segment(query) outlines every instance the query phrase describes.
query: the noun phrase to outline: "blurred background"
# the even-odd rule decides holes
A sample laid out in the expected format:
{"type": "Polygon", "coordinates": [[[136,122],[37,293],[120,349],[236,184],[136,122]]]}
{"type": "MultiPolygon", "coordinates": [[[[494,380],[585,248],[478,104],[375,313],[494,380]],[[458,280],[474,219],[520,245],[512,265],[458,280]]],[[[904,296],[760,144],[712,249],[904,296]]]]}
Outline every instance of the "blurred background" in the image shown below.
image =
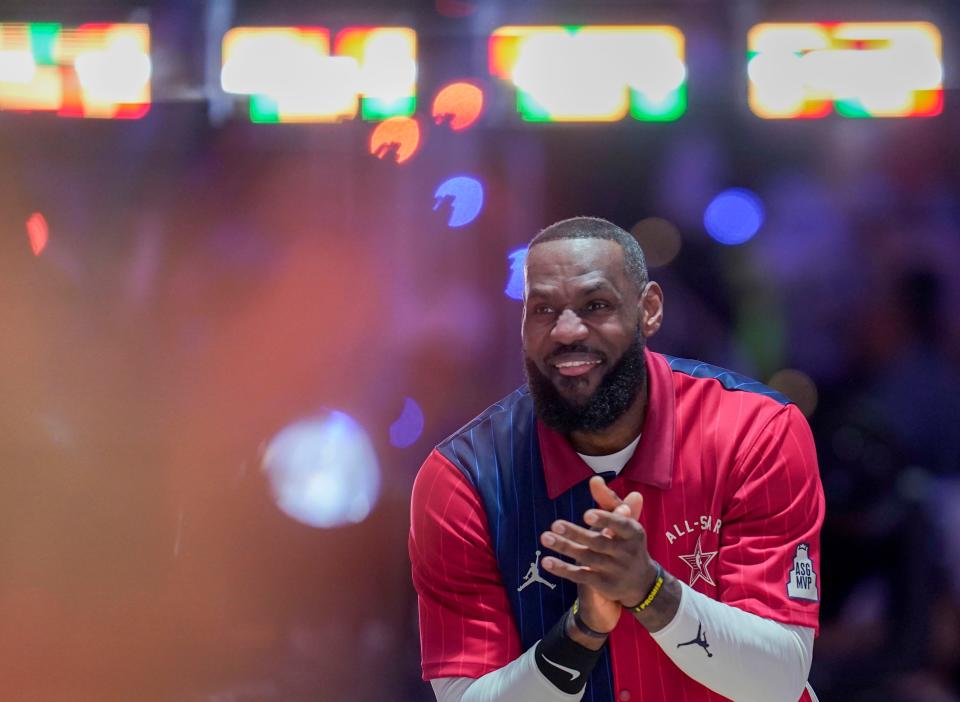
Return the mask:
{"type": "Polygon", "coordinates": [[[676,0],[672,2],[254,1],[1,0],[0,19],[0,699],[21,701],[433,700],[420,678],[416,605],[406,552],[409,494],[416,471],[433,445],[522,382],[519,341],[521,273],[526,242],[544,225],[576,214],[606,217],[636,234],[666,295],[665,325],[651,345],[659,352],[702,359],[762,379],[796,400],[814,428],[829,511],[823,534],[822,625],[811,676],[822,701],[948,701],[960,699],[960,246],[959,5],[953,1],[791,2],[676,0]]]}

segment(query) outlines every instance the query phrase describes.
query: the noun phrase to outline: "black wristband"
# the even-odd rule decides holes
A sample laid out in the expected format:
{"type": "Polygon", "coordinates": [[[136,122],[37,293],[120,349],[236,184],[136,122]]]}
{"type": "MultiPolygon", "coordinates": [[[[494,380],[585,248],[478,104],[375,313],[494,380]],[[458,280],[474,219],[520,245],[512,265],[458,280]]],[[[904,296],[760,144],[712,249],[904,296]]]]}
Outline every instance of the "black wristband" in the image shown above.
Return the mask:
{"type": "Polygon", "coordinates": [[[535,660],[538,668],[549,681],[560,690],[568,694],[578,693],[584,688],[590,674],[602,655],[602,649],[594,651],[579,644],[566,636],[566,620],[569,613],[565,614],[537,645],[535,651],[535,660]]]}
{"type": "Polygon", "coordinates": [[[576,628],[583,634],[591,638],[600,639],[605,639],[609,636],[609,632],[606,633],[597,631],[588,626],[581,616],[579,610],[579,600],[576,600],[571,610],[571,618],[576,628]]]}

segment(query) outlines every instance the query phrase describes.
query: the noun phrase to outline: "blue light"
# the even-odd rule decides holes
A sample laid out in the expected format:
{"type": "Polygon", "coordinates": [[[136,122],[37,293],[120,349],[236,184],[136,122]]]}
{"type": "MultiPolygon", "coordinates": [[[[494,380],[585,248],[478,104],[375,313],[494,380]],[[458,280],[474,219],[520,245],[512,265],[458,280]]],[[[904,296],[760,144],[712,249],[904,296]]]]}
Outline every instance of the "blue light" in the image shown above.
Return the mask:
{"type": "Polygon", "coordinates": [[[307,525],[326,528],[361,522],[367,517],[377,501],[380,485],[380,469],[375,451],[365,431],[355,420],[340,411],[330,411],[294,422],[280,431],[268,444],[263,459],[263,469],[267,475],[276,504],[288,516],[307,525]]]}
{"type": "Polygon", "coordinates": [[[394,447],[405,448],[413,445],[423,432],[425,420],[422,410],[414,400],[408,397],[405,401],[400,417],[390,425],[389,432],[390,442],[394,447]]]}
{"type": "Polygon", "coordinates": [[[736,188],[724,191],[717,195],[707,207],[704,214],[704,225],[709,235],[721,244],[736,245],[744,243],[753,237],[764,223],[764,209],[759,197],[749,190],[736,188]]]}
{"type": "Polygon", "coordinates": [[[458,176],[447,179],[434,192],[435,202],[432,210],[437,211],[443,206],[449,206],[450,212],[448,220],[448,226],[456,228],[470,223],[478,216],[483,206],[484,192],[481,183],[472,177],[464,176],[458,176]]]}
{"type": "Polygon", "coordinates": [[[527,254],[527,247],[523,247],[513,251],[508,254],[508,258],[510,262],[510,272],[508,281],[504,292],[508,297],[518,300],[522,300],[524,291],[524,266],[527,254]]]}

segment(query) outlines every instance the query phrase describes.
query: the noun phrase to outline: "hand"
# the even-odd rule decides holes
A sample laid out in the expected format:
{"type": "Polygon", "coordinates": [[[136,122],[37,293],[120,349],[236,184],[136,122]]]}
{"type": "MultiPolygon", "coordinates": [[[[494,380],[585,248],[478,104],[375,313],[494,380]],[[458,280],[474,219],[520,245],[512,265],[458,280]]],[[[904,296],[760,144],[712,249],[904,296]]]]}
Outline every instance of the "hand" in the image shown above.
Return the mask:
{"type": "Polygon", "coordinates": [[[642,496],[633,492],[622,502],[604,483],[600,477],[591,478],[590,489],[599,507],[585,512],[584,520],[591,528],[585,528],[564,520],[558,520],[540,538],[544,546],[574,559],[577,563],[571,564],[552,557],[543,558],[542,564],[549,572],[578,584],[581,594],[581,610],[585,623],[600,631],[610,631],[618,620],[622,604],[634,605],[646,596],[655,577],[655,566],[648,552],[645,531],[637,520],[642,506],[642,496]]]}
{"type": "MultiPolygon", "coordinates": [[[[594,587],[586,583],[578,583],[578,597],[580,601],[580,615],[587,626],[597,631],[609,632],[616,626],[622,611],[621,604],[606,597],[594,587]]],[[[629,519],[637,520],[642,509],[643,499],[639,493],[633,491],[623,500],[605,484],[602,478],[596,476],[591,478],[589,484],[592,496],[600,509],[617,514],[629,519]]],[[[609,539],[614,537],[614,533],[608,529],[602,529],[597,532],[602,536],[609,539]]],[[[558,559],[548,557],[543,560],[544,567],[550,569],[549,562],[561,563],[558,559]]],[[[542,544],[549,547],[546,540],[551,532],[545,532],[541,537],[542,544]]]]}

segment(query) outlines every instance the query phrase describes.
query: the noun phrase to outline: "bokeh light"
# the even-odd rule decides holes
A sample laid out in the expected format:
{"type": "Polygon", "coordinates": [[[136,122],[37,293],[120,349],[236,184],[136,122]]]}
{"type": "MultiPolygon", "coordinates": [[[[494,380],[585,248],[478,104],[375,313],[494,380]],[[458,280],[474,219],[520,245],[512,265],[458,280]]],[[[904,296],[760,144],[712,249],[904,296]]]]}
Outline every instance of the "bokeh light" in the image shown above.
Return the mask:
{"type": "Polygon", "coordinates": [[[796,369],[783,369],[773,374],[766,385],[782,393],[792,400],[806,417],[812,417],[818,403],[818,391],[815,383],[810,376],[796,369]]]}
{"type": "Polygon", "coordinates": [[[324,27],[234,27],[223,36],[221,83],[224,92],[250,96],[250,119],[255,122],[332,122],[355,118],[359,111],[364,119],[378,120],[393,116],[409,116],[416,107],[416,34],[412,29],[401,27],[348,27],[339,32],[333,42],[332,55],[330,30],[324,27]]]}
{"type": "Polygon", "coordinates": [[[361,114],[364,120],[378,120],[391,117],[412,115],[416,108],[417,50],[417,34],[413,29],[406,27],[366,27],[348,27],[337,34],[334,44],[334,52],[337,56],[348,57],[355,61],[359,72],[359,91],[361,95],[361,114]]]}
{"type": "Polygon", "coordinates": [[[943,106],[943,73],[940,31],[928,22],[875,22],[871,23],[796,23],[755,25],[748,34],[749,105],[755,114],[766,119],[820,118],[834,112],[847,117],[914,117],[940,114],[943,106]]]}
{"type": "Polygon", "coordinates": [[[42,213],[36,212],[31,215],[26,222],[26,229],[32,252],[35,256],[39,256],[47,246],[49,235],[49,230],[47,222],[42,213]]]}
{"type": "Polygon", "coordinates": [[[758,196],[746,189],[734,188],[722,192],[715,197],[706,208],[704,215],[704,225],[709,235],[721,244],[730,245],[742,244],[749,240],[758,232],[764,221],[764,208],[758,196]]]}
{"type": "Polygon", "coordinates": [[[449,208],[448,226],[455,228],[464,226],[475,220],[482,210],[484,198],[483,186],[477,179],[467,176],[456,176],[446,180],[440,184],[434,193],[435,202],[432,209],[437,212],[443,208],[449,208]]]}
{"type": "Polygon", "coordinates": [[[224,92],[250,96],[250,120],[261,123],[288,122],[322,122],[354,118],[358,109],[359,77],[356,62],[349,58],[330,57],[330,31],[321,27],[237,27],[228,31],[223,38],[221,84],[224,92]]]}
{"type": "Polygon", "coordinates": [[[142,117],[149,111],[151,100],[150,28],[145,24],[85,24],[75,28],[65,28],[57,23],[0,24],[0,109],[24,111],[54,111],[60,116],[113,119],[133,119],[142,117]]]}
{"type": "Polygon", "coordinates": [[[381,160],[389,159],[398,164],[404,163],[410,159],[419,148],[421,137],[419,124],[414,118],[400,116],[389,118],[378,124],[371,134],[369,145],[369,152],[381,160]]]}
{"type": "Polygon", "coordinates": [[[528,249],[526,246],[513,251],[508,254],[509,270],[508,281],[504,291],[507,297],[517,300],[523,299],[525,281],[524,274],[524,270],[528,249]]]}
{"type": "Polygon", "coordinates": [[[425,419],[422,410],[414,399],[407,397],[404,402],[400,417],[389,426],[389,438],[392,445],[399,448],[405,448],[414,444],[424,431],[425,419]]]}
{"type": "Polygon", "coordinates": [[[517,86],[517,110],[526,121],[574,121],[593,122],[616,121],[629,116],[637,120],[656,121],[676,120],[685,110],[687,69],[684,60],[684,36],[677,28],[669,26],[590,26],[507,26],[498,28],[490,37],[488,54],[490,74],[517,86]]]}
{"type": "Polygon", "coordinates": [[[631,230],[644,252],[648,268],[655,268],[667,265],[675,259],[682,247],[682,238],[678,228],[671,222],[665,219],[657,217],[650,217],[637,222],[631,230]]]}
{"type": "Polygon", "coordinates": [[[101,50],[87,52],[77,57],[74,63],[79,83],[88,100],[100,103],[129,103],[138,101],[149,82],[151,74],[151,63],[149,54],[145,50],[144,39],[125,32],[109,38],[101,50]]]}
{"type": "Polygon", "coordinates": [[[465,129],[474,124],[482,112],[484,101],[483,91],[477,86],[471,83],[461,81],[447,85],[438,92],[434,100],[431,113],[435,123],[439,125],[445,125],[455,132],[465,129]]]}
{"type": "Polygon", "coordinates": [[[267,445],[262,464],[278,507],[291,518],[313,527],[335,527],[363,521],[375,506],[380,490],[380,469],[376,453],[366,432],[354,419],[341,411],[329,411],[299,420],[282,429],[267,445]]]}

